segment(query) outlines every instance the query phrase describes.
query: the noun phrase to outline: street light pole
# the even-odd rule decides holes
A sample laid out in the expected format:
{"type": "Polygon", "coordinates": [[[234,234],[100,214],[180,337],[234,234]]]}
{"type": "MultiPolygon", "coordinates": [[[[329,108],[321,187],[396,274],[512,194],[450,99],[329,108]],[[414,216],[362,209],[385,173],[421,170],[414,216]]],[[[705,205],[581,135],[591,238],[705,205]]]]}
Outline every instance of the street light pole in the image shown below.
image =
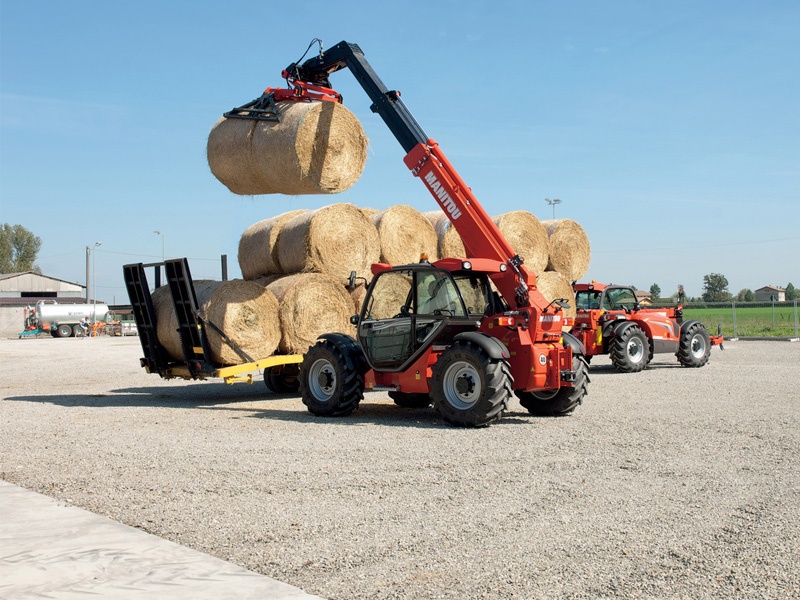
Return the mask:
{"type": "Polygon", "coordinates": [[[165,250],[164,252],[165,244],[165,237],[163,233],[158,230],[154,230],[153,233],[158,235],[161,236],[162,246],[162,263],[165,259],[165,250]]]}
{"type": "Polygon", "coordinates": [[[92,322],[93,326],[96,322],[96,255],[96,251],[98,246],[102,245],[102,242],[95,242],[93,251],[92,256],[92,288],[93,294],[92,301],[93,307],[92,322]]]}
{"type": "Polygon", "coordinates": [[[553,210],[553,219],[555,219],[555,206],[560,203],[563,202],[559,199],[554,199],[552,200],[548,198],[545,199],[548,204],[552,206],[553,210]]]}

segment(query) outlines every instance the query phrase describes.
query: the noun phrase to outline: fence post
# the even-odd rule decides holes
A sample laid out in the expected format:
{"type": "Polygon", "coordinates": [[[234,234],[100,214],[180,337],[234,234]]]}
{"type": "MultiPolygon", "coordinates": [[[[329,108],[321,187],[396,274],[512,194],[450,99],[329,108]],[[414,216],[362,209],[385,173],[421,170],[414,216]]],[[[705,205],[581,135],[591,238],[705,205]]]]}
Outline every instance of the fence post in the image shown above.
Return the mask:
{"type": "Polygon", "coordinates": [[[797,300],[795,297],[794,302],[794,337],[797,338],[798,336],[798,315],[797,300]]]}
{"type": "Polygon", "coordinates": [[[732,306],[733,336],[731,337],[738,337],[737,327],[736,314],[736,306],[735,302],[736,301],[732,302],[732,306]]]}

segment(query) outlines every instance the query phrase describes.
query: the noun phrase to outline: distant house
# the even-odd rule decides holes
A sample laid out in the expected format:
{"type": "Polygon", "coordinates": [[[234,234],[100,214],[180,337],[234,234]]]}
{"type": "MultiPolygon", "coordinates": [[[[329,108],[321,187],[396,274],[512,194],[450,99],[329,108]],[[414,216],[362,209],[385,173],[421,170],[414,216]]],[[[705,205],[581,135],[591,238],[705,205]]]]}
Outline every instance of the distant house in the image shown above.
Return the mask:
{"type": "Polygon", "coordinates": [[[0,337],[14,337],[24,329],[24,307],[29,306],[35,306],[37,302],[44,300],[57,302],[63,304],[85,303],[85,286],[32,272],[19,272],[17,273],[0,274],[0,337]]]}
{"type": "Polygon", "coordinates": [[[639,304],[644,305],[648,305],[652,304],[652,298],[650,293],[646,291],[642,290],[635,290],[635,295],[637,300],[639,304]]]}
{"type": "Polygon", "coordinates": [[[767,302],[772,301],[784,302],[786,300],[785,293],[785,289],[777,286],[765,286],[754,291],[755,299],[757,301],[767,302]]]}

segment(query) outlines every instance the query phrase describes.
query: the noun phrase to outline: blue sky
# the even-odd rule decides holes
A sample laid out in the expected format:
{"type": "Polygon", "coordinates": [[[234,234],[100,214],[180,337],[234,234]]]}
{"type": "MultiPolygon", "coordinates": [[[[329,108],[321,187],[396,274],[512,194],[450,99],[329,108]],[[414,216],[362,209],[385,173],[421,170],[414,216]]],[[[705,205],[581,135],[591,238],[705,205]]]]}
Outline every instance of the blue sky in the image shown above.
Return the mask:
{"type": "Polygon", "coordinates": [[[429,136],[439,144],[491,215],[524,208],[544,220],[554,216],[544,198],[561,198],[555,216],[573,218],[585,228],[592,244],[592,263],[586,279],[632,284],[643,290],[656,282],[667,295],[683,283],[689,295],[701,295],[704,274],[725,274],[731,292],[768,285],[800,284],[800,39],[800,4],[793,1],[576,1],[572,2],[436,0],[400,3],[297,1],[290,4],[205,1],[76,2],[1,0],[0,5],[0,222],[23,225],[43,239],[38,263],[46,275],[85,284],[85,248],[98,242],[94,267],[99,300],[127,304],[121,265],[160,260],[163,245],[167,257],[189,256],[194,277],[220,278],[220,255],[227,253],[230,277],[239,277],[236,257],[240,235],[252,223],[289,210],[345,202],[381,209],[398,203],[433,211],[437,205],[403,164],[403,152],[348,72],[337,73],[331,80],[362,123],[371,143],[364,176],[349,190],[336,196],[235,196],[209,172],[204,152],[209,130],[221,114],[258,96],[265,87],[282,85],[280,70],[300,57],[314,36],[330,46],[343,40],[358,43],[386,86],[402,91],[404,101],[429,136]]]}

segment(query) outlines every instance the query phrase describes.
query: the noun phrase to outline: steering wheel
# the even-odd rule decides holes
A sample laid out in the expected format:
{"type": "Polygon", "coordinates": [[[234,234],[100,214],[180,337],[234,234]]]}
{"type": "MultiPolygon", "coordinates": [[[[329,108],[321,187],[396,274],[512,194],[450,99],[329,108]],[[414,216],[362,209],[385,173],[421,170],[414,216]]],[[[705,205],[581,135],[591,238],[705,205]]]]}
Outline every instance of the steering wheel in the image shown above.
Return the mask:
{"type": "Polygon", "coordinates": [[[408,305],[404,305],[400,307],[400,312],[392,318],[410,317],[411,315],[408,305]]]}

